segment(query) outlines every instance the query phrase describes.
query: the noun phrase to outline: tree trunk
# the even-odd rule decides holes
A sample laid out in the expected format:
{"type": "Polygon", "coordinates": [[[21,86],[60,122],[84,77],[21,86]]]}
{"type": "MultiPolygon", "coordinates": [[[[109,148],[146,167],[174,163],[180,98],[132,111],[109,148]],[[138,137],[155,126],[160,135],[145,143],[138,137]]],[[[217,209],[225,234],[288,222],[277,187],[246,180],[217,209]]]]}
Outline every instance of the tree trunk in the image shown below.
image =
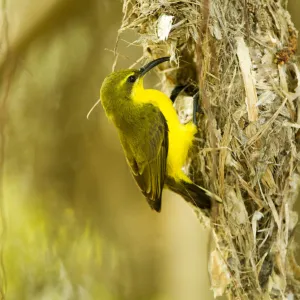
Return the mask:
{"type": "MultiPolygon", "coordinates": [[[[231,0],[162,1],[156,0],[124,0],[124,18],[121,30],[136,29],[140,34],[145,56],[158,57],[170,55],[173,67],[160,72],[164,89],[169,91],[172,86],[188,84],[200,88],[201,109],[198,115],[199,139],[191,158],[190,176],[198,183],[220,196],[223,200],[222,205],[214,204],[210,225],[215,246],[211,251],[209,270],[213,292],[216,296],[226,294],[229,299],[300,299],[300,272],[294,258],[295,243],[293,237],[298,215],[292,210],[297,194],[299,178],[299,137],[300,119],[298,111],[300,95],[300,74],[294,55],[296,51],[298,34],[286,9],[287,1],[231,0]]],[[[188,103],[182,108],[177,105],[180,114],[185,116],[188,103]]],[[[191,97],[193,89],[186,89],[187,95],[191,97]]]]}

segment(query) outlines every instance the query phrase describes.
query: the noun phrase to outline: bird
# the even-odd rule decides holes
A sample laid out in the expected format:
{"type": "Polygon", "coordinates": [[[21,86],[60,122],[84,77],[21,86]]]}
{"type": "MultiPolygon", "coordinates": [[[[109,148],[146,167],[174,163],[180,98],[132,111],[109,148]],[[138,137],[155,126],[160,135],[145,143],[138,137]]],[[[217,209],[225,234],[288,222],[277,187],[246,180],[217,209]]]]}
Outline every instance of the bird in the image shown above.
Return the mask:
{"type": "MultiPolygon", "coordinates": [[[[123,150],[132,175],[151,208],[157,212],[161,212],[163,188],[166,188],[178,194],[191,204],[202,210],[206,215],[210,213],[214,196],[211,192],[196,184],[182,171],[187,161],[188,153],[192,146],[197,132],[197,126],[192,122],[182,124],[171,100],[167,95],[157,89],[145,89],[143,85],[144,76],[155,67],[170,60],[170,57],[161,57],[150,62],[139,69],[124,69],[113,72],[105,78],[100,89],[100,100],[107,117],[116,127],[123,150]]],[[[220,200],[216,195],[215,199],[220,200]]]]}

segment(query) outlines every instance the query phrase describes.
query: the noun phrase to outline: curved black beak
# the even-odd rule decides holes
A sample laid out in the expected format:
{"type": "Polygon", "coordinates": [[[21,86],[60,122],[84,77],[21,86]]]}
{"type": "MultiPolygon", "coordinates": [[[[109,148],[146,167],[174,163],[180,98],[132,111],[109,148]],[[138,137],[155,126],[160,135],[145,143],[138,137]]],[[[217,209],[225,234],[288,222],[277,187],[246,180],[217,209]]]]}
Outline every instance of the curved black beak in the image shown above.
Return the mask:
{"type": "Polygon", "coordinates": [[[162,63],[170,60],[170,57],[163,57],[159,58],[155,60],[150,62],[144,66],[145,67],[140,68],[139,72],[140,72],[139,76],[143,76],[152,69],[156,66],[162,63]]]}

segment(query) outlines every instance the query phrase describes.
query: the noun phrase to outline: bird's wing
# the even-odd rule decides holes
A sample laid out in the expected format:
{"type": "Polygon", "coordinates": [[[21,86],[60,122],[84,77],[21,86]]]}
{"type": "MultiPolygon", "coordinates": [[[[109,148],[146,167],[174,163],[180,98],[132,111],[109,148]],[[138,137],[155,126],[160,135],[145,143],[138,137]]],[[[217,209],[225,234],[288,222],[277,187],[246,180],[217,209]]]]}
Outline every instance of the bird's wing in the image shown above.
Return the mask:
{"type": "Polygon", "coordinates": [[[125,135],[120,135],[121,140],[129,166],[130,166],[133,176],[142,192],[146,198],[151,208],[159,212],[161,208],[161,198],[166,172],[166,168],[168,149],[168,126],[165,117],[158,108],[151,104],[147,104],[148,106],[146,119],[142,117],[140,126],[143,130],[143,136],[139,136],[139,141],[134,150],[125,135]],[[144,131],[146,127],[148,131],[144,131]]]}

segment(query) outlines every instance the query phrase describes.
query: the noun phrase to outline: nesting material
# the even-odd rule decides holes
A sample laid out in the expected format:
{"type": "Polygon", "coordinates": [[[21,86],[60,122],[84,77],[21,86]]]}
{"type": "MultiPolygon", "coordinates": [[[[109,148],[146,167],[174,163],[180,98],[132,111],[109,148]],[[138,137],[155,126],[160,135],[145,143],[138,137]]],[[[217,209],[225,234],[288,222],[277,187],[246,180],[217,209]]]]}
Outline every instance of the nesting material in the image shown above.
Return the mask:
{"type": "MultiPolygon", "coordinates": [[[[198,118],[199,133],[195,150],[190,155],[191,164],[189,170],[190,177],[197,183],[220,196],[224,204],[214,206],[211,221],[215,248],[211,254],[209,270],[215,295],[227,294],[232,299],[300,299],[300,286],[299,269],[294,257],[295,244],[293,236],[298,216],[292,209],[299,187],[300,157],[299,132],[300,74],[294,55],[298,35],[287,11],[280,4],[284,1],[238,0],[195,0],[191,1],[151,0],[124,0],[124,18],[120,32],[133,28],[140,34],[138,42],[144,47],[144,58],[155,58],[170,55],[172,60],[169,66],[159,70],[163,90],[167,92],[176,85],[189,84],[184,96],[191,96],[195,91],[195,86],[200,87],[201,108],[198,118]],[[157,35],[163,16],[172,16],[164,35],[157,35]]],[[[186,116],[185,104],[177,107],[181,116],[186,116]]]]}
{"type": "Polygon", "coordinates": [[[246,45],[243,37],[237,37],[236,40],[237,55],[239,60],[239,64],[243,79],[245,88],[246,96],[246,102],[248,114],[248,120],[251,122],[257,121],[258,116],[257,99],[257,93],[254,80],[254,77],[252,73],[253,66],[252,65],[250,56],[249,49],[246,45]]]}
{"type": "Polygon", "coordinates": [[[164,14],[159,18],[157,26],[157,34],[160,41],[166,41],[172,28],[172,21],[174,17],[173,16],[165,15],[164,14]]]}

